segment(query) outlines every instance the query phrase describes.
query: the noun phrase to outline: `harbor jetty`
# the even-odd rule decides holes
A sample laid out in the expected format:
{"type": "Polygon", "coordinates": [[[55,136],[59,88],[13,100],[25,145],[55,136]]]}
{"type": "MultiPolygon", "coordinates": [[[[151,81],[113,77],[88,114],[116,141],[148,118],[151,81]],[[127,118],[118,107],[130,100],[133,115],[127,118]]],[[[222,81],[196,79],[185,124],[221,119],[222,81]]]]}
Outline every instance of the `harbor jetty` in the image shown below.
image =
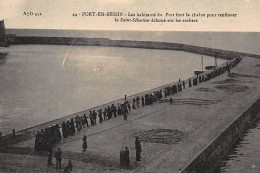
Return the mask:
{"type": "MultiPolygon", "coordinates": [[[[127,121],[124,120],[123,116],[113,117],[108,121],[77,131],[74,135],[64,138],[53,146],[55,151],[58,146],[63,150],[63,158],[62,165],[63,167],[67,164],[68,160],[72,160],[76,172],[84,171],[99,172],[188,172],[198,171],[204,166],[212,166],[218,163],[219,159],[223,157],[228,150],[230,146],[236,142],[246,128],[256,119],[259,114],[259,66],[259,59],[245,56],[243,56],[242,61],[231,67],[229,75],[226,70],[216,73],[216,71],[227,65],[223,64],[216,69],[206,71],[199,75],[212,76],[205,80],[199,81],[199,76],[190,77],[193,86],[189,87],[189,80],[184,80],[187,86],[180,92],[167,95],[161,99],[148,105],[132,110],[128,115],[127,121]],[[130,149],[130,163],[129,167],[120,166],[119,155],[120,150],[126,146],[130,149]],[[135,162],[135,149],[134,143],[135,137],[139,137],[142,143],[142,158],[140,162],[135,162]],[[82,139],[85,134],[88,139],[88,149],[82,153],[82,139]],[[169,102],[171,97],[173,100],[171,105],[169,102]]],[[[46,151],[37,151],[34,149],[36,132],[44,128],[60,123],[69,118],[73,118],[89,112],[85,110],[84,111],[21,131],[16,133],[15,138],[11,135],[2,137],[1,146],[1,171],[9,172],[19,169],[19,172],[43,172],[55,170],[55,168],[47,167],[47,155],[46,151]]],[[[130,101],[134,98],[156,91],[161,90],[165,91],[167,87],[179,83],[179,81],[170,84],[126,98],[130,101]]],[[[91,110],[107,107],[103,105],[98,108],[91,108],[91,110]]],[[[231,64],[237,59],[233,59],[228,62],[231,64]]],[[[107,104],[117,103],[119,101],[115,101],[107,104]]],[[[121,101],[125,101],[123,97],[121,101]]]]}

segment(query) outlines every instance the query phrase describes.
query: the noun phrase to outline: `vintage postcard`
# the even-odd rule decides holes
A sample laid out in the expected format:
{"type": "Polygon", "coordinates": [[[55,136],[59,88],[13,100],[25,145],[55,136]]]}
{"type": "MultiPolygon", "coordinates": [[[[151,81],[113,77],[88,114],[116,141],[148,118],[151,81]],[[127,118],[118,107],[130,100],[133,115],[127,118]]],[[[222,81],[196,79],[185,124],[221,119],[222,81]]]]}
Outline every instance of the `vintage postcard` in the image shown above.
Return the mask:
{"type": "Polygon", "coordinates": [[[80,172],[109,173],[113,172],[172,173],[229,173],[246,172],[255,173],[260,172],[260,125],[259,121],[260,113],[260,2],[256,0],[225,1],[201,0],[89,0],[37,0],[16,0],[8,1],[0,0],[0,172],[6,173],[51,172],[80,172]]]}

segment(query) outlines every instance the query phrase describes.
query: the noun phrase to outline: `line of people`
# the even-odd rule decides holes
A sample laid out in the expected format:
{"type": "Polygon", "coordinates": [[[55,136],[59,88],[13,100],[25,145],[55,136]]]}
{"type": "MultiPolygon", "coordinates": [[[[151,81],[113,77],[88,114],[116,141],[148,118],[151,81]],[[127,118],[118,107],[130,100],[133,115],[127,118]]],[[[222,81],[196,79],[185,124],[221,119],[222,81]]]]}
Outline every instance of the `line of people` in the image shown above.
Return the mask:
{"type": "MultiPolygon", "coordinates": [[[[133,98],[132,106],[127,100],[123,103],[116,106],[113,104],[104,109],[105,110],[99,109],[97,114],[95,110],[90,110],[88,117],[85,112],[83,116],[78,115],[74,118],[69,119],[65,122],[62,123],[61,127],[57,124],[48,127],[36,133],[35,144],[35,150],[48,150],[48,166],[54,165],[52,163],[52,146],[61,141],[62,137],[65,138],[76,133],[76,130],[79,131],[83,128],[89,127],[89,122],[91,126],[97,125],[97,118],[99,119],[99,123],[109,120],[113,117],[124,115],[124,119],[127,120],[127,115],[132,109],[136,109],[142,107],[146,105],[150,105],[164,97],[175,94],[182,91],[185,87],[185,81],[181,81],[180,78],[178,83],[171,86],[165,88],[164,91],[155,91],[145,95],[145,96],[133,98]],[[87,120],[90,119],[90,122],[87,120]]],[[[237,57],[236,59],[227,64],[214,70],[207,74],[200,75],[193,79],[193,82],[189,77],[189,87],[195,86],[199,83],[204,82],[213,78],[227,71],[230,75],[230,69],[236,66],[242,59],[237,57]]],[[[123,165],[129,166],[130,160],[128,147],[125,147],[125,151],[120,152],[120,163],[122,160],[123,165]]],[[[136,161],[141,161],[141,145],[140,141],[137,137],[135,143],[136,157],[136,161]]],[[[59,147],[57,152],[55,152],[56,164],[56,169],[61,168],[61,151],[59,147]]],[[[87,148],[87,138],[84,134],[83,140],[83,144],[82,148],[85,152],[87,148]]],[[[67,172],[72,171],[72,165],[71,160],[64,169],[64,171],[67,170],[67,172]]],[[[172,97],[170,99],[170,104],[174,103],[172,97]]]]}
{"type": "MultiPolygon", "coordinates": [[[[103,109],[95,110],[90,110],[88,117],[85,112],[82,117],[78,115],[74,118],[69,119],[65,122],[62,123],[61,127],[57,124],[55,124],[51,127],[45,128],[45,130],[42,129],[41,131],[36,133],[35,146],[35,150],[46,150],[48,147],[48,145],[54,145],[59,142],[62,138],[66,138],[69,136],[73,135],[78,131],[84,128],[97,125],[98,120],[100,124],[111,119],[123,115],[125,121],[129,113],[133,109],[137,109],[144,106],[151,105],[155,102],[170,95],[173,95],[181,91],[186,88],[186,83],[180,79],[178,83],[171,86],[165,87],[162,92],[162,89],[148,93],[143,96],[138,96],[134,98],[131,103],[126,100],[122,103],[117,103],[117,105],[112,104],[103,109]]],[[[237,65],[241,60],[240,56],[224,66],[218,68],[209,73],[205,74],[198,75],[193,81],[189,78],[189,87],[195,86],[199,83],[207,81],[227,71],[230,73],[230,69],[237,65]]]]}

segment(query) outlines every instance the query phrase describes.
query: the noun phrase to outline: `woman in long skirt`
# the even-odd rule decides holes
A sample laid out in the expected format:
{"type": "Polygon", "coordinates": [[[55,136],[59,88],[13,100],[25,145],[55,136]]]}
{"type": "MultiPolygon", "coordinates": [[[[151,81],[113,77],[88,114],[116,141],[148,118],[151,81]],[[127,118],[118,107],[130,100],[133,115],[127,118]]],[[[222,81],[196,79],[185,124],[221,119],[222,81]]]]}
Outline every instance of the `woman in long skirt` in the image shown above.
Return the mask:
{"type": "Polygon", "coordinates": [[[84,134],[83,141],[83,145],[82,150],[85,151],[86,151],[87,147],[87,138],[84,134]]]}

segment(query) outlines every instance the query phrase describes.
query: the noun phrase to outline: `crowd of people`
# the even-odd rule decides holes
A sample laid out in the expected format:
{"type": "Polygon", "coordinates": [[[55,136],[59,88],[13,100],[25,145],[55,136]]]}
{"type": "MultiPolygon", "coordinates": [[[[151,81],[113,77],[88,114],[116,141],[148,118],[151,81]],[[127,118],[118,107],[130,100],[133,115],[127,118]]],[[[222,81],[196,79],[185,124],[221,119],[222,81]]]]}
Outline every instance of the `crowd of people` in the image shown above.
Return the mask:
{"type": "MultiPolygon", "coordinates": [[[[88,116],[87,116],[85,112],[82,116],[77,115],[76,117],[66,121],[62,122],[61,127],[57,124],[53,125],[41,130],[41,131],[36,133],[35,145],[35,149],[40,150],[47,150],[48,145],[54,145],[59,142],[60,142],[62,138],[66,138],[69,136],[74,135],[77,131],[81,131],[84,128],[88,128],[88,127],[97,125],[97,122],[102,123],[116,117],[123,115],[125,121],[128,115],[131,110],[146,106],[151,105],[155,102],[159,101],[159,100],[168,96],[173,95],[181,91],[186,88],[186,82],[179,79],[178,83],[176,83],[171,86],[165,87],[164,90],[160,89],[161,90],[151,92],[146,94],[142,96],[138,96],[132,99],[131,103],[126,100],[122,103],[112,104],[103,109],[94,110],[90,110],[88,116]]],[[[237,65],[241,60],[241,58],[236,58],[236,59],[225,65],[226,66],[219,67],[209,73],[199,75],[192,79],[188,78],[189,87],[195,86],[202,82],[208,81],[209,80],[227,71],[230,75],[230,69],[237,65]]]]}
{"type": "MultiPolygon", "coordinates": [[[[36,133],[35,144],[35,150],[49,150],[50,146],[52,146],[60,142],[62,138],[66,138],[73,135],[78,131],[80,131],[84,128],[88,128],[91,126],[95,126],[99,123],[99,124],[117,117],[123,116],[125,121],[130,111],[149,105],[151,105],[159,100],[168,96],[173,95],[181,91],[186,88],[186,83],[180,79],[177,83],[159,90],[144,94],[143,96],[138,96],[133,98],[130,103],[126,98],[123,103],[112,104],[102,109],[94,110],[89,111],[88,115],[86,115],[86,111],[82,116],[77,115],[73,118],[65,120],[61,125],[55,124],[44,129],[36,133]]],[[[239,56],[232,61],[223,66],[217,68],[209,72],[198,75],[194,79],[189,78],[187,82],[189,83],[189,87],[195,86],[202,82],[207,81],[217,76],[226,72],[230,75],[230,69],[237,65],[242,59],[239,56]]],[[[86,136],[84,136],[83,141],[85,143],[83,149],[85,151],[87,147],[86,140],[86,136]]],[[[142,147],[137,146],[137,152],[142,147]]],[[[171,105],[173,101],[171,97],[170,101],[171,105]]],[[[139,155],[137,155],[137,160],[139,160],[139,155]]]]}

